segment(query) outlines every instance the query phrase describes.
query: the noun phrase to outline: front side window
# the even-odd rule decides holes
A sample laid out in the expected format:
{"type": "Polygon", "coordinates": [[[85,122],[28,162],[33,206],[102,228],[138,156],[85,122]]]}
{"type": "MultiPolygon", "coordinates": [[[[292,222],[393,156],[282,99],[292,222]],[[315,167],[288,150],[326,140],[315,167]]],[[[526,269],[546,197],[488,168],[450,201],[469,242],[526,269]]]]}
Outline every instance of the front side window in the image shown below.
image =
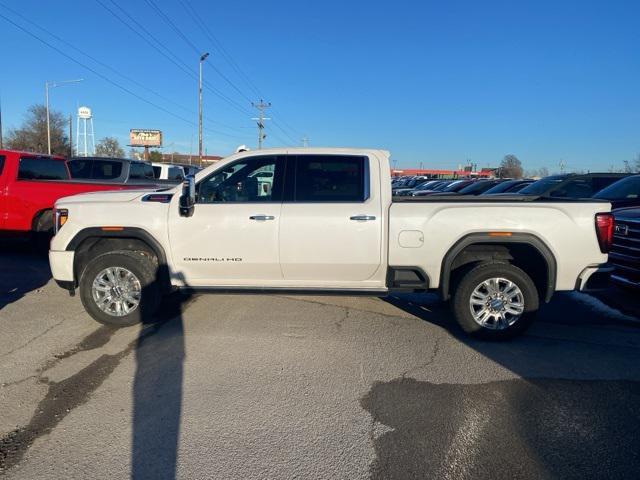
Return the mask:
{"type": "Polygon", "coordinates": [[[69,175],[64,161],[51,159],[46,157],[21,157],[18,170],[18,180],[69,180],[69,175]]]}
{"type": "Polygon", "coordinates": [[[197,185],[197,203],[214,203],[263,202],[280,201],[282,187],[280,178],[281,162],[277,157],[271,156],[267,157],[254,157],[239,161],[215,172],[197,185]]]}
{"type": "Polygon", "coordinates": [[[357,156],[323,155],[300,155],[296,160],[294,196],[296,202],[363,202],[366,198],[365,178],[367,158],[357,156]]]}

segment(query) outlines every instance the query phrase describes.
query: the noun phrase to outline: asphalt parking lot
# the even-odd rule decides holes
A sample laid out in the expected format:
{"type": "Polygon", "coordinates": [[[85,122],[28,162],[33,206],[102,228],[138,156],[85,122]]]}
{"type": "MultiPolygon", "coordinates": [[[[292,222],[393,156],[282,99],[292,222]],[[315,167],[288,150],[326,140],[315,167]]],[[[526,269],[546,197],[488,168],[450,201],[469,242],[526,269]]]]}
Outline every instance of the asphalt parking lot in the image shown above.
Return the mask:
{"type": "Polygon", "coordinates": [[[447,309],[432,295],[410,295],[387,298],[248,296],[222,295],[166,298],[158,324],[114,331],[98,325],[85,314],[78,297],[71,298],[50,280],[46,259],[18,245],[1,246],[0,259],[0,473],[11,479],[108,478],[209,478],[232,479],[265,478],[640,478],[640,330],[632,293],[621,293],[624,314],[596,299],[579,293],[560,294],[542,309],[539,320],[524,337],[503,344],[467,340],[449,321],[447,309]]]}

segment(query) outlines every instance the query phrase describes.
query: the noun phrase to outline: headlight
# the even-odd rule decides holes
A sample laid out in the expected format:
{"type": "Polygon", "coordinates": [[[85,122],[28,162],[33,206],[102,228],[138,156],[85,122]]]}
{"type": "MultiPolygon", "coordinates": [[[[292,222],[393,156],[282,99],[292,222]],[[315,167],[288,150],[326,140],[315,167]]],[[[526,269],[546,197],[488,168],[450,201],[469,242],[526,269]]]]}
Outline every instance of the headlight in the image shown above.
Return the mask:
{"type": "Polygon", "coordinates": [[[60,229],[66,222],[68,218],[68,209],[55,209],[54,218],[54,234],[57,234],[60,229]]]}

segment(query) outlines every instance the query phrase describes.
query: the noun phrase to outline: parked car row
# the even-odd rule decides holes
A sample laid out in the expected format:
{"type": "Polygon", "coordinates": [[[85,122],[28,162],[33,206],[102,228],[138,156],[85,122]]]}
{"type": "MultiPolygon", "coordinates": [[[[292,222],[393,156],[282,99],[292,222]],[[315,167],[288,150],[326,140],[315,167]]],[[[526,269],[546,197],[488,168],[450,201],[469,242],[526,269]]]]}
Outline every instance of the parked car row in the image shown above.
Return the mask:
{"type": "Polygon", "coordinates": [[[631,175],[620,173],[591,173],[589,174],[569,174],[548,176],[539,180],[525,179],[469,179],[439,180],[429,179],[425,177],[416,177],[396,179],[392,181],[392,192],[394,196],[411,196],[415,197],[436,195],[441,196],[462,195],[523,195],[547,198],[595,198],[610,201],[614,209],[629,206],[640,206],[640,175],[631,175]]]}
{"type": "Polygon", "coordinates": [[[160,171],[155,171],[155,165],[145,162],[118,158],[84,157],[73,158],[67,161],[64,157],[44,155],[28,152],[0,150],[0,233],[4,236],[30,236],[47,241],[53,230],[54,221],[52,211],[55,201],[61,198],[81,193],[109,190],[150,189],[172,187],[182,182],[186,175],[195,170],[195,166],[158,164],[160,171]]]}
{"type": "Polygon", "coordinates": [[[121,184],[128,184],[133,183],[143,185],[153,184],[160,186],[165,184],[174,185],[182,182],[186,176],[194,174],[200,169],[194,166],[188,166],[176,164],[152,163],[128,159],[103,157],[79,157],[72,158],[67,162],[72,178],[76,179],[91,180],[121,184]]]}

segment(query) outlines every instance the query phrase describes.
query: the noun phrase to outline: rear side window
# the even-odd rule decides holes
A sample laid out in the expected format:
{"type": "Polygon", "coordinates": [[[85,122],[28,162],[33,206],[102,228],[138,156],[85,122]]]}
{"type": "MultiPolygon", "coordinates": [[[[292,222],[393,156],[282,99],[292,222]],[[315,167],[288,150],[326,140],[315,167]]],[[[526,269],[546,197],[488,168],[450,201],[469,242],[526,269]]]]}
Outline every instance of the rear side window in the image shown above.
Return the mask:
{"type": "Polygon", "coordinates": [[[549,196],[564,198],[590,198],[594,193],[591,179],[579,178],[573,179],[566,182],[556,189],[551,192],[549,196]]]}
{"type": "Polygon", "coordinates": [[[92,166],[92,160],[74,160],[67,163],[69,170],[71,174],[72,178],[87,179],[92,178],[92,174],[91,170],[92,166]]]}
{"type": "Polygon", "coordinates": [[[129,178],[132,179],[155,179],[153,167],[151,165],[135,162],[137,163],[131,163],[130,167],[130,171],[129,178]]]}
{"type": "Polygon", "coordinates": [[[5,156],[0,156],[0,177],[2,174],[5,161],[5,156]]]}
{"type": "Polygon", "coordinates": [[[115,179],[121,176],[122,170],[122,162],[115,161],[95,160],[92,173],[92,178],[102,180],[110,180],[115,179]]]}
{"type": "Polygon", "coordinates": [[[296,158],[294,197],[297,202],[361,202],[366,200],[366,191],[365,184],[367,161],[366,157],[331,155],[314,155],[306,156],[302,155],[296,158]]]}
{"type": "Polygon", "coordinates": [[[18,180],[67,180],[69,177],[64,161],[56,160],[49,158],[21,157],[18,170],[18,180]]]}
{"type": "Polygon", "coordinates": [[[175,167],[170,167],[168,170],[168,179],[171,180],[181,180],[184,178],[183,171],[181,168],[175,167]]]}
{"type": "Polygon", "coordinates": [[[158,179],[161,177],[161,167],[157,166],[153,166],[154,176],[157,180],[158,179]]]}

